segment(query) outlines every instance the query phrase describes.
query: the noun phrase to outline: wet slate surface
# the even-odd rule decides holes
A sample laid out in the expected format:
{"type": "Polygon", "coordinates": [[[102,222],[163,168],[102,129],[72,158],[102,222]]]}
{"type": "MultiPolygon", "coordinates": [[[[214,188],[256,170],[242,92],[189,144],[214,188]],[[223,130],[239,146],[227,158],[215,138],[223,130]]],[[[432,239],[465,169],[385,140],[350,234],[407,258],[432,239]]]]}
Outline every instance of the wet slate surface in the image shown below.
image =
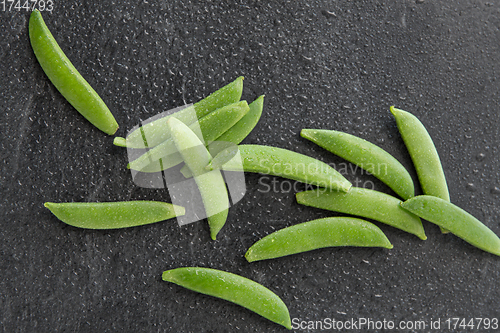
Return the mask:
{"type": "MultiPolygon", "coordinates": [[[[0,233],[0,328],[5,332],[127,331],[142,332],[281,332],[285,329],[235,305],[198,294],[161,281],[161,271],[182,266],[203,266],[230,271],[258,281],[277,293],[289,307],[292,318],[304,320],[367,318],[378,320],[442,320],[449,318],[498,317],[500,259],[474,248],[452,235],[441,235],[437,227],[424,221],[428,240],[424,241],[377,222],[394,245],[394,249],[324,249],[284,258],[248,264],[243,256],[249,246],[272,231],[312,219],[336,214],[298,205],[290,182],[248,174],[246,198],[231,208],[228,222],[216,242],[210,241],[206,222],[195,223],[179,228],[174,220],[125,230],[100,231],[82,230],[62,224],[43,207],[44,201],[69,201],[170,200],[165,190],[142,189],[134,185],[126,168],[126,151],[112,145],[112,138],[96,130],[78,114],[51,85],[32,54],[27,33],[28,12],[0,11],[0,69],[1,224],[0,233]]],[[[500,4],[494,1],[291,1],[283,2],[237,1],[231,4],[197,1],[149,1],[138,4],[134,1],[104,4],[75,1],[56,2],[52,13],[43,13],[47,24],[69,58],[110,107],[120,125],[120,137],[141,120],[171,108],[196,101],[241,75],[245,76],[243,97],[249,101],[264,93],[266,97],[263,118],[245,143],[273,145],[309,155],[345,169],[348,180],[392,194],[387,187],[368,175],[351,171],[346,163],[298,136],[301,128],[321,128],[345,131],[376,143],[399,159],[417,182],[414,169],[388,109],[391,104],[416,114],[425,124],[441,156],[453,202],[481,220],[500,235],[499,83],[500,61],[500,4]]]]}

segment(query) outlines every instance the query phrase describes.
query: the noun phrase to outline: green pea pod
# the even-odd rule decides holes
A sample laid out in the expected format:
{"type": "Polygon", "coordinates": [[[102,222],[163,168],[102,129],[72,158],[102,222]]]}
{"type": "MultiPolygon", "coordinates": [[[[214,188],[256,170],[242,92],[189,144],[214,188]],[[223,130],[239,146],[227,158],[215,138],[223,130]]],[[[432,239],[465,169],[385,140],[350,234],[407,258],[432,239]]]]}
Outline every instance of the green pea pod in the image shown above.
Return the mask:
{"type": "MultiPolygon", "coordinates": [[[[249,112],[237,123],[217,139],[218,141],[229,142],[236,144],[238,144],[244,140],[256,126],[262,114],[263,109],[264,95],[261,95],[254,101],[249,105],[249,112]]],[[[212,153],[216,153],[215,151],[212,153]]]]}
{"type": "Polygon", "coordinates": [[[390,187],[396,193],[405,200],[414,196],[414,187],[412,179],[409,173],[398,160],[381,148],[363,139],[346,133],[330,130],[304,129],[301,132],[301,136],[313,142],[331,152],[357,165],[370,173],[390,187]]]}
{"type": "Polygon", "coordinates": [[[268,319],[291,330],[291,321],[288,309],[282,300],[274,293],[267,288],[251,280],[238,275],[223,271],[213,269],[197,267],[183,267],[163,272],[162,279],[196,292],[226,300],[246,308],[268,319]]]}
{"type": "Polygon", "coordinates": [[[427,239],[421,222],[419,218],[400,207],[401,200],[381,192],[357,187],[352,187],[347,193],[315,190],[311,191],[300,192],[295,195],[298,203],[304,205],[337,212],[359,216],[375,220],[389,225],[415,235],[423,240],[427,239]]]}
{"type": "Polygon", "coordinates": [[[167,122],[170,118],[174,117],[189,125],[197,121],[208,114],[227,105],[238,102],[241,98],[243,86],[243,77],[239,77],[234,81],[218,90],[202,100],[180,111],[158,119],[146,124],[131,132],[126,139],[126,146],[129,148],[137,148],[154,147],[170,138],[170,133],[167,127],[167,122]]]}
{"type": "Polygon", "coordinates": [[[29,35],[31,44],[36,57],[42,68],[50,80],[58,90],[73,107],[96,127],[107,134],[112,135],[118,130],[118,124],[106,105],[96,92],[80,74],[66,56],[59,46],[43,20],[41,13],[37,9],[30,14],[29,25],[29,35]]]}
{"type": "MultiPolygon", "coordinates": [[[[229,129],[246,115],[249,110],[249,107],[246,101],[242,101],[220,108],[205,116],[195,123],[188,127],[195,133],[201,133],[205,144],[209,144],[229,129]],[[199,127],[199,131],[195,130],[199,127]]],[[[137,159],[131,162],[127,167],[131,169],[146,172],[158,172],[172,167],[179,164],[183,161],[182,157],[177,150],[172,139],[168,139],[142,155],[137,159]],[[159,159],[163,159],[161,164],[157,162],[159,159]]]]}
{"type": "MultiPolygon", "coordinates": [[[[421,187],[424,194],[438,197],[449,202],[450,198],[446,180],[439,156],[432,140],[429,134],[420,120],[410,113],[390,106],[390,110],[396,120],[397,126],[410,155],[416,170],[421,187]]],[[[441,227],[443,233],[449,232],[441,227]]]]}
{"type": "Polygon", "coordinates": [[[182,156],[184,161],[193,174],[201,195],[205,209],[210,229],[211,237],[214,241],[217,234],[224,225],[228,216],[229,200],[227,190],[224,180],[219,170],[215,170],[207,172],[204,167],[210,162],[211,157],[207,149],[193,131],[186,125],[176,118],[171,118],[167,123],[176,147],[182,156]]]}
{"type": "Polygon", "coordinates": [[[220,169],[231,171],[241,171],[259,173],[272,175],[299,181],[305,183],[315,185],[345,192],[353,185],[334,169],[325,163],[311,157],[294,152],[289,150],[273,147],[257,145],[239,145],[240,158],[234,158],[227,162],[226,155],[222,152],[219,154],[224,158],[215,158],[206,168],[210,170],[220,169]]]}
{"type": "Polygon", "coordinates": [[[424,195],[417,196],[401,203],[402,207],[410,212],[447,230],[474,246],[487,252],[500,256],[500,240],[497,235],[477,219],[473,216],[450,202],[434,196],[424,195]]]}
{"type": "Polygon", "coordinates": [[[169,203],[150,201],[128,201],[126,202],[83,203],[57,203],[47,202],[43,205],[50,210],[59,220],[70,225],[81,228],[94,229],[113,229],[131,227],[153,223],[173,218],[185,214],[184,207],[173,205],[169,203]]]}
{"type": "Polygon", "coordinates": [[[393,246],[382,231],[378,227],[371,223],[360,219],[347,217],[334,217],[315,220],[303,223],[279,230],[259,240],[249,248],[245,255],[246,259],[250,262],[281,257],[327,247],[344,246],[371,247],[380,247],[392,249],[393,246]]]}
{"type": "MultiPolygon", "coordinates": [[[[257,124],[262,114],[263,106],[264,96],[262,95],[249,105],[249,112],[231,128],[219,137],[218,137],[216,142],[210,144],[208,148],[211,155],[215,156],[223,150],[224,150],[226,146],[218,143],[223,142],[233,143],[237,145],[246,138],[257,124]]],[[[179,171],[187,178],[192,177],[192,176],[188,168],[185,166],[179,171]]]]}

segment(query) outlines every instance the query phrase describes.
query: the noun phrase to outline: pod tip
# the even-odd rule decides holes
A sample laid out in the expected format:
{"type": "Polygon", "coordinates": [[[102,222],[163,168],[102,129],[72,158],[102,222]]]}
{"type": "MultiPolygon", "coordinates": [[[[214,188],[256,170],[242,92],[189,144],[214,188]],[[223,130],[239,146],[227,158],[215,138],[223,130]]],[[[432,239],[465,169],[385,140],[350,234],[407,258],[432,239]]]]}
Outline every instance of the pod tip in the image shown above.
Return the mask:
{"type": "Polygon", "coordinates": [[[395,114],[402,113],[406,113],[406,111],[393,107],[395,106],[390,106],[390,112],[395,116],[397,115],[395,114]]]}
{"type": "Polygon", "coordinates": [[[209,171],[213,171],[215,168],[212,164],[212,162],[209,163],[209,164],[205,166],[205,170],[209,171]]]}
{"type": "Polygon", "coordinates": [[[342,184],[341,190],[346,193],[348,193],[351,188],[352,188],[352,184],[349,182],[342,184]]]}
{"type": "MultiPolygon", "coordinates": [[[[214,228],[216,227],[211,226],[210,229],[210,236],[213,241],[215,241],[217,235],[220,230],[220,228],[218,229],[214,228]]],[[[209,219],[209,223],[210,225],[210,221],[209,219]]]]}
{"type": "Polygon", "coordinates": [[[113,135],[118,131],[119,127],[119,126],[116,122],[115,120],[115,123],[113,127],[108,131],[105,131],[105,133],[109,135],[113,135]]]}
{"type": "MultiPolygon", "coordinates": [[[[265,95],[261,95],[257,97],[250,105],[252,105],[254,103],[258,104],[263,103],[263,102],[265,95]]],[[[260,104],[259,107],[260,109],[260,104]]]]}
{"type": "Polygon", "coordinates": [[[162,280],[165,281],[171,282],[171,270],[167,270],[162,273],[162,280]]]}
{"type": "MultiPolygon", "coordinates": [[[[187,179],[193,177],[193,175],[190,169],[185,165],[185,167],[181,168],[180,172],[183,176],[183,177],[187,179]]],[[[205,170],[207,170],[212,171],[208,169],[208,164],[205,168],[205,170]]]]}
{"type": "Polygon", "coordinates": [[[244,257],[245,257],[245,258],[249,263],[255,261],[252,257],[250,248],[246,253],[244,257]]]}
{"type": "Polygon", "coordinates": [[[122,147],[126,147],[126,139],[122,137],[115,137],[113,141],[113,144],[116,146],[122,147]]]}
{"type": "Polygon", "coordinates": [[[179,215],[177,216],[182,216],[186,214],[186,210],[185,207],[181,206],[176,206],[177,208],[175,209],[179,209],[175,212],[179,215]]]}
{"type": "Polygon", "coordinates": [[[308,129],[302,129],[300,133],[300,136],[304,138],[308,138],[307,135],[309,131],[308,129]]]}

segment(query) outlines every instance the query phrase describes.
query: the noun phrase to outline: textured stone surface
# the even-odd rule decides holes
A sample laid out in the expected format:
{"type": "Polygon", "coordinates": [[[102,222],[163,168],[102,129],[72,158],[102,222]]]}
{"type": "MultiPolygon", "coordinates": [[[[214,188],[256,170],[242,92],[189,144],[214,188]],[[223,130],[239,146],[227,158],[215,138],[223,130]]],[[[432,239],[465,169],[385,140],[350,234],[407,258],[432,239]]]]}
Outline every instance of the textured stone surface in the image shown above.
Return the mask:
{"type": "MultiPolygon", "coordinates": [[[[92,332],[119,331],[150,332],[278,332],[284,329],[238,306],[189,291],[161,281],[162,270],[183,266],[201,266],[226,270],[258,281],[277,293],[288,306],[292,317],[307,320],[369,318],[376,320],[443,320],[450,317],[498,317],[500,258],[481,251],[425,222],[427,242],[378,223],[395,247],[391,250],[338,248],[321,250],[264,262],[247,263],[242,255],[251,244],[274,230],[316,218],[336,215],[297,204],[287,182],[276,178],[276,191],[264,192],[273,179],[247,174],[248,194],[230,210],[228,223],[215,242],[211,241],[205,221],[179,228],[174,220],[125,230],[99,231],[80,230],[61,223],[42,205],[46,201],[170,200],[167,191],[136,188],[126,168],[126,151],[112,145],[112,139],[94,128],[68,104],[47,79],[32,53],[27,32],[28,12],[0,11],[0,128],[0,227],[0,328],[6,332],[92,332]]],[[[250,101],[262,94],[266,95],[263,118],[245,143],[265,144],[294,150],[343,167],[345,162],[299,137],[301,128],[321,128],[345,131],[380,145],[404,164],[416,182],[417,177],[389,110],[390,104],[414,113],[425,124],[442,158],[452,202],[472,213],[499,235],[500,139],[499,101],[500,47],[500,5],[496,2],[474,1],[278,1],[236,1],[226,5],[213,1],[148,1],[108,2],[56,1],[53,13],[43,13],[48,26],[71,61],[107,103],[121,127],[117,134],[122,136],[139,121],[176,106],[194,102],[241,75],[245,76],[243,98],[250,101]]],[[[348,171],[347,179],[392,194],[388,188],[369,175],[348,171]]]]}

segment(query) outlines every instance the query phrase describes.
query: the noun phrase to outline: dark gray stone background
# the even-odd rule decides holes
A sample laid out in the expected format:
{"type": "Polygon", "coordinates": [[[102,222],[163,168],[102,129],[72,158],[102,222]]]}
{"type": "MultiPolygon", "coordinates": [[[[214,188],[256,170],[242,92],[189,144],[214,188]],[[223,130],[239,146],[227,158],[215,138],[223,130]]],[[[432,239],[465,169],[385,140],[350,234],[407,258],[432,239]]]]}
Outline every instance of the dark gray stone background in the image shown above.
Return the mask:
{"type": "MultiPolygon", "coordinates": [[[[192,292],[161,280],[163,270],[184,266],[200,266],[226,270],[252,279],[275,291],[289,307],[291,317],[306,320],[368,318],[375,320],[444,320],[450,317],[500,317],[500,259],[475,248],[425,221],[426,241],[377,222],[394,245],[394,249],[329,248],[284,258],[248,264],[243,256],[250,245],[275,230],[317,218],[336,214],[298,205],[284,180],[277,179],[278,190],[266,194],[259,175],[247,174],[248,194],[230,210],[228,222],[215,242],[210,240],[206,221],[179,228],[175,220],[123,230],[97,231],[76,229],[59,221],[42,205],[46,201],[64,202],[71,201],[170,200],[165,190],[151,190],[135,187],[126,168],[127,151],[112,145],[113,138],[95,129],[67,103],[51,84],[34,57],[28,38],[28,12],[0,11],[0,143],[1,147],[0,326],[3,332],[281,332],[285,329],[237,305],[192,292]]],[[[262,94],[266,95],[263,118],[245,142],[286,148],[337,164],[344,161],[298,136],[301,128],[324,128],[348,132],[380,145],[403,163],[417,183],[416,174],[388,107],[392,104],[415,114],[425,124],[440,154],[449,185],[452,202],[472,213],[499,235],[500,191],[499,127],[500,9],[499,1],[275,1],[236,1],[230,4],[216,2],[152,0],[141,2],[56,1],[53,13],[43,13],[48,26],[71,61],[107,103],[121,126],[117,134],[122,136],[139,121],[179,105],[197,101],[242,74],[245,78],[243,98],[250,101],[262,94]]],[[[345,174],[350,181],[373,182],[377,190],[393,193],[371,176],[358,172],[345,174]]]]}

